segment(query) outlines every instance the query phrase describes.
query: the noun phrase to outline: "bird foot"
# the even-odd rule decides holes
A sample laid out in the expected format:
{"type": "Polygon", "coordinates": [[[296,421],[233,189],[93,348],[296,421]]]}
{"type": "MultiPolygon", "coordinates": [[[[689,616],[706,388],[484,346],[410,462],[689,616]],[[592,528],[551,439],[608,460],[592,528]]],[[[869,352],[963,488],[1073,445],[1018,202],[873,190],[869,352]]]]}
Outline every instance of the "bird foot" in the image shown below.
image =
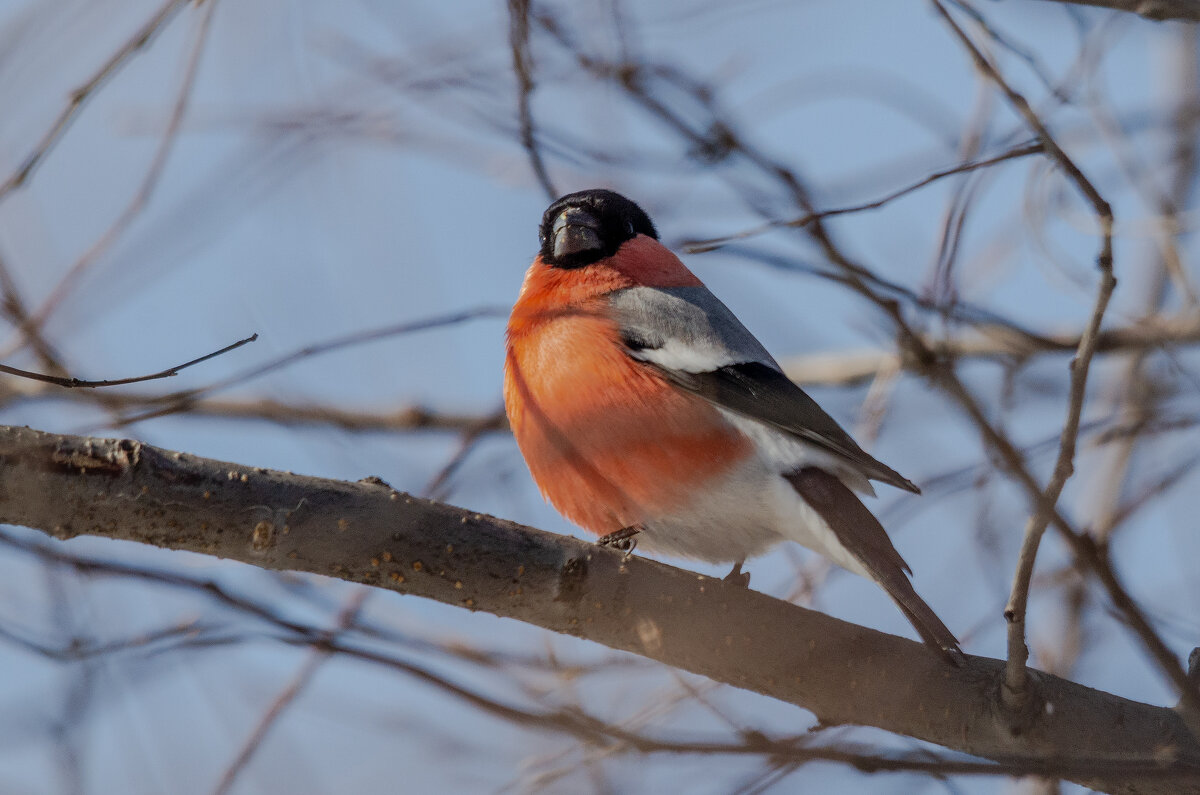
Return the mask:
{"type": "Polygon", "coordinates": [[[724,582],[744,588],[748,588],[751,577],[751,572],[742,572],[743,559],[735,563],[732,569],[723,579],[724,582]]]}
{"type": "Polygon", "coordinates": [[[625,552],[624,561],[630,559],[637,544],[636,536],[642,532],[640,526],[634,525],[619,529],[601,536],[596,542],[597,546],[613,548],[625,552]]]}

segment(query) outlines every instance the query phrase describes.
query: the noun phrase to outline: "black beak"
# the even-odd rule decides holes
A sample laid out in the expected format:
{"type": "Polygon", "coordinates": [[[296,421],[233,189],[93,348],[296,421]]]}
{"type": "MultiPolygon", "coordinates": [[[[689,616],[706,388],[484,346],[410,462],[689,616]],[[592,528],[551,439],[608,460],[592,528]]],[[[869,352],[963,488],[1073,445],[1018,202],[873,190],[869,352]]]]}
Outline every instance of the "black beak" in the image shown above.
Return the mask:
{"type": "Polygon", "coordinates": [[[553,254],[556,259],[568,259],[573,255],[603,248],[600,236],[601,227],[599,220],[584,208],[572,207],[563,211],[556,219],[552,228],[552,240],[553,254]]]}

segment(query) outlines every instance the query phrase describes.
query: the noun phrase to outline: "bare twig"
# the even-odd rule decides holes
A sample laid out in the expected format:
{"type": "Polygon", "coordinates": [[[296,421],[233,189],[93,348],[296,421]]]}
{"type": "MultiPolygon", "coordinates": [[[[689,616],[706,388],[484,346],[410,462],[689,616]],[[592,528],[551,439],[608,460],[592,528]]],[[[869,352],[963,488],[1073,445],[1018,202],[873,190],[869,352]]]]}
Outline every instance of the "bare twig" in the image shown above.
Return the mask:
{"type": "MultiPolygon", "coordinates": [[[[1175,93],[1174,142],[1163,165],[1170,170],[1169,186],[1159,190],[1152,170],[1139,158],[1132,141],[1128,141],[1114,116],[1104,110],[1099,90],[1089,91],[1092,105],[1104,131],[1117,142],[1114,146],[1128,173],[1128,179],[1158,215],[1156,226],[1156,262],[1137,271],[1147,281],[1141,293],[1145,302],[1142,312],[1147,316],[1162,315],[1173,296],[1172,287],[1181,295],[1185,304],[1195,306],[1196,298],[1182,261],[1179,236],[1183,233],[1180,215],[1198,179],[1196,134],[1200,120],[1192,110],[1197,92],[1197,65],[1200,61],[1196,30],[1182,26],[1173,34],[1171,68],[1164,77],[1175,93]]],[[[1142,433],[1129,433],[1117,440],[1115,448],[1107,450],[1089,502],[1096,504],[1093,534],[1106,544],[1114,531],[1135,509],[1173,484],[1175,477],[1165,478],[1123,507],[1120,500],[1135,450],[1143,440],[1142,433]]],[[[1137,352],[1125,357],[1119,372],[1117,399],[1124,423],[1140,430],[1160,415],[1159,406],[1162,395],[1147,364],[1147,352],[1137,352]]]]}
{"type": "Polygon", "coordinates": [[[458,448],[451,458],[433,477],[423,491],[423,495],[435,499],[445,499],[449,481],[454,475],[488,432],[504,426],[506,419],[505,411],[502,405],[498,410],[480,420],[477,424],[464,430],[458,448]]]}
{"type": "MultiPolygon", "coordinates": [[[[923,292],[931,296],[942,311],[943,322],[948,319],[949,310],[958,303],[959,291],[956,286],[955,270],[969,213],[976,204],[983,181],[981,171],[967,173],[953,181],[941,222],[936,255],[931,275],[926,279],[928,286],[923,292]]],[[[994,100],[993,93],[982,86],[978,86],[973,110],[958,143],[960,160],[969,161],[977,158],[985,142],[994,100]]]]}
{"type": "Polygon", "coordinates": [[[1173,19],[1191,21],[1200,21],[1200,3],[1195,0],[1053,0],[1060,3],[1086,5],[1111,9],[1137,14],[1148,19],[1160,21],[1173,19]]]}
{"type": "Polygon", "coordinates": [[[119,71],[135,53],[146,46],[163,30],[173,17],[190,0],[168,0],[165,4],[120,48],[84,83],[71,92],[69,101],[54,122],[16,170],[0,186],[0,203],[15,189],[23,185],[37,167],[59,141],[87,102],[105,82],[119,71]]]}
{"type": "MultiPolygon", "coordinates": [[[[1105,527],[1109,535],[1124,522],[1140,510],[1155,503],[1153,501],[1194,473],[1196,467],[1200,462],[1200,454],[1185,457],[1161,475],[1127,496],[1124,502],[1113,508],[1111,514],[1102,517],[1106,523],[1105,527]]],[[[1109,538],[1096,534],[1101,543],[1108,544],[1109,538]]],[[[1130,434],[1134,438],[1138,438],[1141,434],[1130,434]]]]}
{"type": "Polygon", "coordinates": [[[159,145],[136,193],[125,208],[104,233],[73,263],[39,307],[22,323],[19,330],[26,339],[33,330],[41,327],[79,280],[80,276],[117,240],[145,208],[156,188],[175,143],[192,94],[202,55],[206,47],[217,0],[208,0],[204,5],[198,29],[188,60],[184,76],[159,145]]]}
{"type": "MultiPolygon", "coordinates": [[[[419,406],[406,406],[376,410],[368,407],[357,409],[336,405],[289,403],[273,398],[262,397],[250,399],[199,398],[188,403],[184,416],[196,418],[217,418],[271,422],[286,426],[329,426],[352,432],[433,430],[442,431],[469,432],[488,420],[489,415],[445,412],[419,406]]],[[[0,385],[0,405],[11,405],[23,401],[71,401],[78,403],[91,401],[88,393],[63,391],[57,387],[43,386],[35,382],[13,382],[0,385]]],[[[174,397],[145,393],[130,394],[122,392],[108,394],[104,407],[129,412],[145,412],[175,401],[174,397]]],[[[507,431],[507,422],[502,416],[495,425],[485,430],[507,431]]]]}
{"type": "Polygon", "coordinates": [[[1094,306],[1071,363],[1067,415],[1060,438],[1060,450],[1050,480],[1026,525],[1011,593],[1004,613],[1008,623],[1008,664],[1006,669],[1005,690],[1015,711],[1020,712],[1028,702],[1026,665],[1029,652],[1025,637],[1025,620],[1033,569],[1042,536],[1051,519],[1051,512],[1074,469],[1074,458],[1091,360],[1095,351],[1102,320],[1116,284],[1113,274],[1112,251],[1113,214],[1110,206],[1074,162],[1061,148],[1024,97],[1009,85],[999,71],[983,54],[938,0],[932,0],[934,7],[969,54],[977,69],[999,89],[1038,137],[1047,153],[1066,173],[1092,206],[1099,223],[1102,239],[1097,265],[1100,272],[1099,286],[1094,306]]]}
{"type": "Polygon", "coordinates": [[[520,141],[527,153],[533,171],[549,202],[559,195],[549,176],[536,135],[531,106],[531,99],[535,86],[533,78],[533,67],[529,44],[529,0],[508,0],[508,10],[510,22],[510,45],[514,71],[518,84],[518,112],[520,141]]]}
{"type": "MultiPolygon", "coordinates": [[[[1014,334],[1009,327],[980,325],[969,332],[946,338],[922,335],[923,345],[937,358],[949,361],[967,361],[981,359],[1025,359],[1039,354],[1077,352],[1083,334],[1076,333],[1014,334]]],[[[907,370],[921,372],[924,364],[901,352],[878,349],[866,349],[802,355],[781,360],[790,378],[802,384],[849,385],[866,381],[899,365],[907,370]]],[[[1095,342],[1095,354],[1147,351],[1178,344],[1189,345],[1200,342],[1200,314],[1190,312],[1172,317],[1151,317],[1130,326],[1100,331],[1095,342]]]]}
{"type": "Polygon", "coordinates": [[[522,727],[570,735],[609,751],[623,751],[641,754],[762,756],[797,766],[816,761],[837,761],[867,773],[892,772],[923,772],[938,775],[1022,776],[1037,775],[1095,782],[1124,778],[1134,783],[1122,790],[1137,793],[1193,793],[1199,774],[1187,760],[1078,758],[1025,759],[984,762],[921,751],[883,755],[849,742],[836,746],[815,744],[812,733],[773,739],[751,730],[742,741],[666,739],[603,722],[573,709],[543,710],[525,709],[501,702],[424,667],[392,656],[330,640],[322,645],[336,653],[410,675],[485,712],[522,727]]]}
{"type": "MultiPolygon", "coordinates": [[[[3,301],[0,307],[5,317],[16,327],[25,327],[31,314],[21,296],[6,259],[0,258],[0,291],[3,295],[3,301]]],[[[58,354],[38,329],[26,335],[26,339],[41,364],[43,369],[50,372],[65,375],[67,371],[58,354]]]]}
{"type": "Polygon", "coordinates": [[[116,425],[125,425],[175,413],[186,410],[194,400],[245,382],[282,368],[301,360],[321,355],[345,348],[391,337],[459,324],[474,319],[486,317],[505,317],[508,313],[504,308],[484,306],[421,320],[401,323],[349,334],[324,342],[306,346],[202,388],[176,393],[162,398],[160,407],[121,418],[116,425]]]}
{"type": "Polygon", "coordinates": [[[1112,567],[1107,548],[1098,546],[1092,538],[1076,530],[1054,505],[1045,505],[1043,492],[1026,466],[1022,453],[1006,436],[998,431],[984,414],[978,403],[959,380],[943,368],[932,373],[943,389],[963,408],[979,431],[986,445],[998,454],[1005,468],[1023,487],[1036,510],[1047,510],[1052,523],[1071,547],[1078,565],[1092,572],[1107,592],[1118,612],[1143,643],[1163,672],[1181,692],[1181,700],[1188,705],[1187,716],[1196,715],[1197,721],[1192,728],[1200,738],[1200,694],[1193,690],[1182,667],[1120,581],[1112,567]]]}
{"type": "MultiPolygon", "coordinates": [[[[247,400],[192,396],[177,410],[195,417],[217,417],[275,422],[286,425],[327,425],[353,431],[447,430],[468,432],[487,422],[492,415],[447,413],[419,406],[376,411],[369,408],[354,409],[341,406],[288,403],[265,397],[247,400]]],[[[959,362],[996,359],[1024,360],[1037,355],[1076,352],[1081,335],[1073,333],[1014,334],[1008,326],[979,325],[967,332],[944,338],[922,335],[923,344],[938,359],[959,362]]],[[[926,366],[909,355],[888,349],[867,349],[796,355],[780,360],[791,379],[804,386],[849,386],[869,381],[898,367],[921,374],[926,366]]],[[[1129,326],[1100,331],[1096,344],[1095,355],[1128,353],[1200,343],[1200,314],[1191,312],[1167,317],[1149,317],[1129,326]]],[[[16,381],[0,385],[0,404],[42,400],[91,400],[87,392],[68,392],[39,385],[37,381],[16,381]]],[[[131,413],[153,412],[182,401],[181,395],[124,392],[107,394],[105,407],[131,413]]],[[[502,419],[486,429],[502,431],[508,427],[502,419]]]]}
{"type": "Polygon", "coordinates": [[[36,381],[47,383],[66,388],[98,388],[137,383],[176,376],[180,371],[222,355],[257,340],[258,335],[254,334],[218,350],[176,366],[151,374],[121,379],[101,380],[87,380],[70,377],[55,376],[27,371],[0,364],[0,372],[36,381]]]}
{"type": "Polygon", "coordinates": [[[795,219],[769,222],[739,233],[709,239],[683,241],[682,248],[686,253],[700,253],[715,250],[730,242],[755,236],[783,227],[802,228],[822,219],[877,209],[895,200],[949,176],[967,173],[1006,161],[1044,152],[1044,145],[1038,141],[1015,147],[1007,152],[987,159],[969,162],[933,173],[921,180],[870,202],[838,208],[808,213],[795,219]]]}
{"type": "Polygon", "coordinates": [[[949,0],[952,4],[970,17],[980,29],[998,46],[1008,51],[1025,63],[1056,101],[1065,104],[1071,101],[1065,86],[1070,85],[1069,82],[1056,86],[1046,67],[1034,52],[1001,32],[988,22],[987,18],[967,2],[956,0],[949,0]]]}
{"type": "Polygon", "coordinates": [[[279,693],[243,745],[237,757],[229,766],[214,790],[214,795],[224,795],[230,791],[241,771],[246,767],[272,727],[276,724],[280,716],[295,700],[308,685],[320,667],[332,654],[331,644],[339,634],[353,625],[370,591],[364,588],[354,592],[343,608],[339,612],[334,627],[326,632],[311,651],[290,683],[279,693]]]}

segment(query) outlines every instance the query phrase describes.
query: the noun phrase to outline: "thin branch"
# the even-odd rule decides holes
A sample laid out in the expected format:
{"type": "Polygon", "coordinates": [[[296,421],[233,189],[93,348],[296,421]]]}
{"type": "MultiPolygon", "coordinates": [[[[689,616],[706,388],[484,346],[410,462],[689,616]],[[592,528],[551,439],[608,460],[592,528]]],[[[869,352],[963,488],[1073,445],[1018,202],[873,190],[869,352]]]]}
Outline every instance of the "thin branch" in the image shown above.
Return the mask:
{"type": "MultiPolygon", "coordinates": [[[[488,415],[444,412],[420,406],[409,406],[376,410],[369,408],[353,409],[335,405],[295,404],[264,397],[249,399],[200,398],[192,401],[182,410],[183,416],[195,418],[214,418],[270,422],[286,426],[328,426],[352,432],[444,431],[471,432],[489,419],[488,415]]],[[[25,401],[65,400],[80,403],[90,403],[92,399],[82,392],[67,392],[29,382],[15,382],[0,385],[0,406],[25,401]],[[20,388],[27,383],[33,388],[20,388]]],[[[107,394],[104,408],[131,412],[144,412],[172,402],[173,398],[147,393],[131,394],[123,393],[107,394]]],[[[501,417],[488,431],[506,432],[508,428],[505,418],[501,417]]]]}
{"type": "MultiPolygon", "coordinates": [[[[1177,688],[1187,709],[1182,713],[1196,736],[1200,738],[1200,693],[1195,691],[1184,670],[1125,588],[1112,566],[1107,547],[1098,546],[1093,538],[1076,530],[1054,505],[1045,506],[1043,492],[1026,465],[1021,451],[989,421],[979,404],[948,368],[937,367],[929,374],[965,411],[982,436],[986,446],[997,453],[1004,467],[1020,484],[1037,510],[1047,510],[1052,524],[1056,527],[1073,552],[1077,565],[1093,573],[1107,592],[1117,611],[1151,654],[1162,671],[1177,688]]],[[[1027,711],[1024,716],[1012,714],[1016,728],[1032,716],[1027,711]]]]}
{"type": "Polygon", "coordinates": [[[1059,85],[1055,84],[1046,67],[1033,51],[1015,41],[992,26],[984,15],[963,0],[948,0],[959,10],[971,17],[980,30],[986,34],[995,44],[1011,53],[1025,63],[1030,70],[1036,75],[1039,81],[1058,103],[1067,104],[1072,101],[1065,87],[1071,84],[1069,80],[1059,85]]]}
{"type": "MultiPolygon", "coordinates": [[[[0,257],[0,291],[3,295],[3,301],[0,307],[8,320],[16,327],[24,327],[29,319],[29,311],[19,292],[15,279],[10,271],[7,261],[0,257]]],[[[39,328],[26,335],[26,340],[44,370],[65,374],[67,371],[58,354],[46,339],[39,328]]]]}
{"type": "Polygon", "coordinates": [[[323,663],[328,660],[332,653],[330,645],[338,635],[354,624],[370,591],[361,589],[354,593],[339,612],[334,627],[322,635],[291,682],[279,693],[244,744],[237,757],[226,770],[221,780],[214,789],[214,795],[226,795],[234,785],[238,776],[246,767],[272,727],[276,724],[279,718],[309,684],[323,663]]]}
{"type": "Polygon", "coordinates": [[[484,306],[416,321],[411,321],[353,333],[301,348],[202,388],[185,391],[162,397],[158,408],[120,418],[116,423],[118,427],[187,410],[194,400],[251,380],[304,359],[326,354],[349,347],[401,335],[455,325],[478,318],[507,316],[507,309],[484,306]]]}
{"type": "Polygon", "coordinates": [[[1039,138],[1049,156],[1061,167],[1092,206],[1099,223],[1102,239],[1097,261],[1100,277],[1094,306],[1071,363],[1067,413],[1060,439],[1060,449],[1051,478],[1026,525],[1009,601],[1005,609],[1008,626],[1008,661],[1005,682],[1009,705],[1017,712],[1023,711],[1029,702],[1027,664],[1029,652],[1025,637],[1025,623],[1030,583],[1041,539],[1051,519],[1051,513],[1074,469],[1074,458],[1091,360],[1096,349],[1101,323],[1116,284],[1113,274],[1113,214],[1110,206],[1070,157],[1060,147],[1022,94],[1013,89],[938,0],[932,0],[933,6],[969,54],[978,71],[994,84],[1039,138]]]}
{"type": "MultiPolygon", "coordinates": [[[[192,396],[179,411],[189,416],[268,421],[286,425],[326,425],[356,432],[424,430],[474,431],[483,423],[488,431],[506,431],[505,419],[483,414],[452,414],[417,406],[377,411],[368,408],[354,409],[341,406],[288,403],[264,397],[245,400],[192,396]]],[[[922,334],[923,345],[939,360],[959,362],[999,359],[1025,360],[1038,355],[1076,352],[1081,334],[1073,333],[1016,334],[1007,326],[980,325],[963,334],[942,338],[922,334]]],[[[849,386],[866,382],[899,366],[908,372],[925,373],[926,364],[895,350],[867,348],[798,355],[780,359],[789,378],[803,386],[849,386]]],[[[1200,343],[1200,313],[1190,312],[1166,317],[1149,317],[1129,326],[1100,331],[1096,344],[1095,355],[1131,353],[1200,343]]],[[[87,392],[68,392],[39,385],[35,380],[0,384],[0,406],[20,401],[57,400],[92,401],[87,392]]],[[[106,408],[129,412],[153,412],[181,401],[181,396],[126,392],[106,394],[106,408]]]]}
{"type": "MultiPolygon", "coordinates": [[[[137,581],[156,586],[196,592],[227,608],[241,620],[249,617],[259,620],[298,643],[317,643],[328,634],[327,628],[296,622],[273,610],[270,606],[236,594],[209,577],[179,570],[169,571],[159,567],[126,563],[118,560],[95,557],[48,538],[31,539],[0,528],[0,541],[6,549],[19,551],[46,563],[70,567],[82,575],[137,581]]],[[[646,669],[654,664],[641,658],[607,655],[588,663],[563,664],[532,652],[481,650],[458,641],[437,642],[424,637],[401,632],[391,626],[380,626],[360,621],[353,626],[357,635],[410,651],[434,655],[491,669],[515,667],[532,671],[573,677],[624,670],[646,669]]],[[[51,648],[9,635],[10,640],[52,659],[71,660],[78,656],[97,656],[143,645],[130,639],[94,648],[51,648]]],[[[220,628],[188,622],[194,633],[220,628]]],[[[246,634],[261,638],[261,632],[254,630],[246,634]]],[[[291,588],[292,598],[294,603],[296,588],[291,588]]]]}
{"type": "Polygon", "coordinates": [[[1084,5],[1112,9],[1136,14],[1148,19],[1158,21],[1171,20],[1200,21],[1200,3],[1195,0],[1052,0],[1059,3],[1084,5]]]}
{"type": "Polygon", "coordinates": [[[0,186],[0,203],[12,192],[25,183],[37,167],[61,139],[78,114],[101,86],[124,67],[135,53],[149,44],[166,26],[172,18],[190,0],[169,0],[120,48],[87,81],[71,92],[69,101],[56,119],[17,169],[0,186]]]}
{"type": "Polygon", "coordinates": [[[145,208],[158,184],[174,146],[192,95],[202,55],[206,47],[217,0],[208,0],[205,5],[179,90],[159,145],[136,193],[125,208],[104,233],[79,257],[59,280],[49,295],[18,329],[27,339],[32,331],[41,327],[74,286],[78,284],[80,276],[118,239],[145,208]]]}
{"type": "Polygon", "coordinates": [[[803,227],[822,219],[877,209],[893,201],[947,177],[970,172],[1010,160],[1043,153],[1045,149],[1041,142],[1022,144],[1007,152],[987,159],[970,162],[932,173],[923,179],[870,202],[833,209],[808,213],[795,219],[784,221],[772,221],[738,233],[709,239],[683,241],[681,245],[685,253],[700,253],[715,250],[730,242],[760,235],[774,229],[789,227],[796,228],[803,227]]]}
{"type": "MultiPolygon", "coordinates": [[[[1156,226],[1156,259],[1152,266],[1137,271],[1145,280],[1143,314],[1153,316],[1163,313],[1176,293],[1185,305],[1196,306],[1196,296],[1190,284],[1180,252],[1181,213],[1197,182],[1197,135],[1200,120],[1190,110],[1198,91],[1197,66],[1200,61],[1196,30],[1180,26],[1173,33],[1171,66],[1164,78],[1174,86],[1174,142],[1163,165],[1171,170],[1167,188],[1160,190],[1149,164],[1143,163],[1115,117],[1105,108],[1098,88],[1089,92],[1094,112],[1102,127],[1114,141],[1114,148],[1125,165],[1129,181],[1161,216],[1156,226]]],[[[1160,405],[1162,396],[1146,363],[1146,353],[1138,352],[1124,358],[1115,388],[1124,423],[1138,430],[1122,437],[1101,462],[1101,474],[1091,492],[1097,505],[1093,535],[1107,543],[1114,530],[1132,514],[1135,507],[1169,487],[1173,478],[1164,479],[1125,506],[1119,504],[1136,448],[1143,442],[1142,428],[1162,415],[1160,405]]]]}
{"type": "MultiPolygon", "coordinates": [[[[1167,472],[1141,487],[1138,491],[1132,494],[1122,503],[1112,508],[1111,513],[1102,517],[1106,523],[1107,535],[1111,535],[1114,530],[1137,512],[1156,503],[1152,502],[1196,472],[1195,468],[1200,462],[1200,454],[1185,457],[1181,462],[1173,465],[1167,472]]],[[[1108,540],[1106,536],[1097,536],[1104,541],[1108,540]]]]}
{"type": "Polygon", "coordinates": [[[529,26],[530,0],[508,0],[508,9],[510,21],[510,31],[509,35],[514,73],[518,83],[518,111],[520,140],[527,153],[532,169],[548,200],[553,201],[559,195],[549,176],[536,135],[531,106],[531,99],[535,86],[532,74],[533,70],[529,42],[529,26]]]}
{"type": "Polygon", "coordinates": [[[189,361],[152,374],[121,379],[101,380],[87,380],[70,377],[61,377],[27,371],[0,364],[0,372],[66,388],[99,388],[151,381],[175,376],[181,371],[232,351],[256,340],[258,335],[254,334],[221,349],[189,361]]]}
{"type": "MultiPolygon", "coordinates": [[[[1039,354],[1078,352],[1082,333],[1016,334],[1007,326],[979,325],[967,333],[944,338],[920,335],[925,348],[937,358],[949,361],[999,359],[1025,359],[1039,354]]],[[[790,378],[801,384],[850,385],[873,379],[879,373],[893,368],[898,364],[908,371],[922,372],[925,365],[902,352],[883,349],[864,349],[802,355],[781,360],[790,378]]],[[[1178,344],[1188,345],[1200,342],[1200,313],[1189,312],[1167,317],[1149,317],[1130,326],[1099,331],[1095,343],[1095,354],[1148,351],[1178,344]]]]}
{"type": "Polygon", "coordinates": [[[433,670],[393,656],[331,640],[317,645],[339,654],[407,674],[482,711],[525,728],[571,735],[590,745],[598,745],[609,752],[620,751],[642,754],[758,756],[795,765],[819,761],[841,762],[865,773],[894,772],[922,772],[937,775],[1027,776],[1038,775],[1090,781],[1125,779],[1138,782],[1122,789],[1129,792],[1180,792],[1172,787],[1189,787],[1200,773],[1189,761],[1178,758],[1152,759],[1064,758],[1010,759],[997,762],[983,762],[922,751],[882,755],[869,748],[850,743],[835,746],[814,744],[813,733],[773,739],[756,732],[746,732],[742,741],[690,739],[682,740],[664,739],[604,722],[572,708],[537,711],[510,705],[455,682],[433,670]]]}
{"type": "Polygon", "coordinates": [[[466,428],[462,433],[459,447],[450,459],[435,475],[423,491],[423,495],[435,499],[444,499],[448,493],[448,483],[488,432],[506,425],[506,415],[503,405],[490,415],[483,418],[472,427],[466,428]]]}

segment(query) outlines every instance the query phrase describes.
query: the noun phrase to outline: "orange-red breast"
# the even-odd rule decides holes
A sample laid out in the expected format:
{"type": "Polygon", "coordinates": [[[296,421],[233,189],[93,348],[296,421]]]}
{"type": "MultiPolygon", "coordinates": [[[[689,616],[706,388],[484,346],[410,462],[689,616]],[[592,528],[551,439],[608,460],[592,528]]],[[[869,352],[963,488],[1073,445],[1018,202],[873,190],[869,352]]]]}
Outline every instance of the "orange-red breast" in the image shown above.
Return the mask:
{"type": "Polygon", "coordinates": [[[508,324],[504,400],[515,438],[543,495],[568,519],[599,536],[622,537],[635,531],[642,549],[714,562],[741,562],[785,539],[801,543],[883,586],[926,642],[954,660],[962,655],[953,635],[911,587],[908,566],[855,492],[873,494],[871,478],[916,493],[918,487],[866,453],[805,393],[784,376],[778,364],[736,317],[659,241],[653,222],[635,203],[609,190],[587,190],[562,197],[547,209],[540,227],[541,250],[528,270],[508,324]]]}

